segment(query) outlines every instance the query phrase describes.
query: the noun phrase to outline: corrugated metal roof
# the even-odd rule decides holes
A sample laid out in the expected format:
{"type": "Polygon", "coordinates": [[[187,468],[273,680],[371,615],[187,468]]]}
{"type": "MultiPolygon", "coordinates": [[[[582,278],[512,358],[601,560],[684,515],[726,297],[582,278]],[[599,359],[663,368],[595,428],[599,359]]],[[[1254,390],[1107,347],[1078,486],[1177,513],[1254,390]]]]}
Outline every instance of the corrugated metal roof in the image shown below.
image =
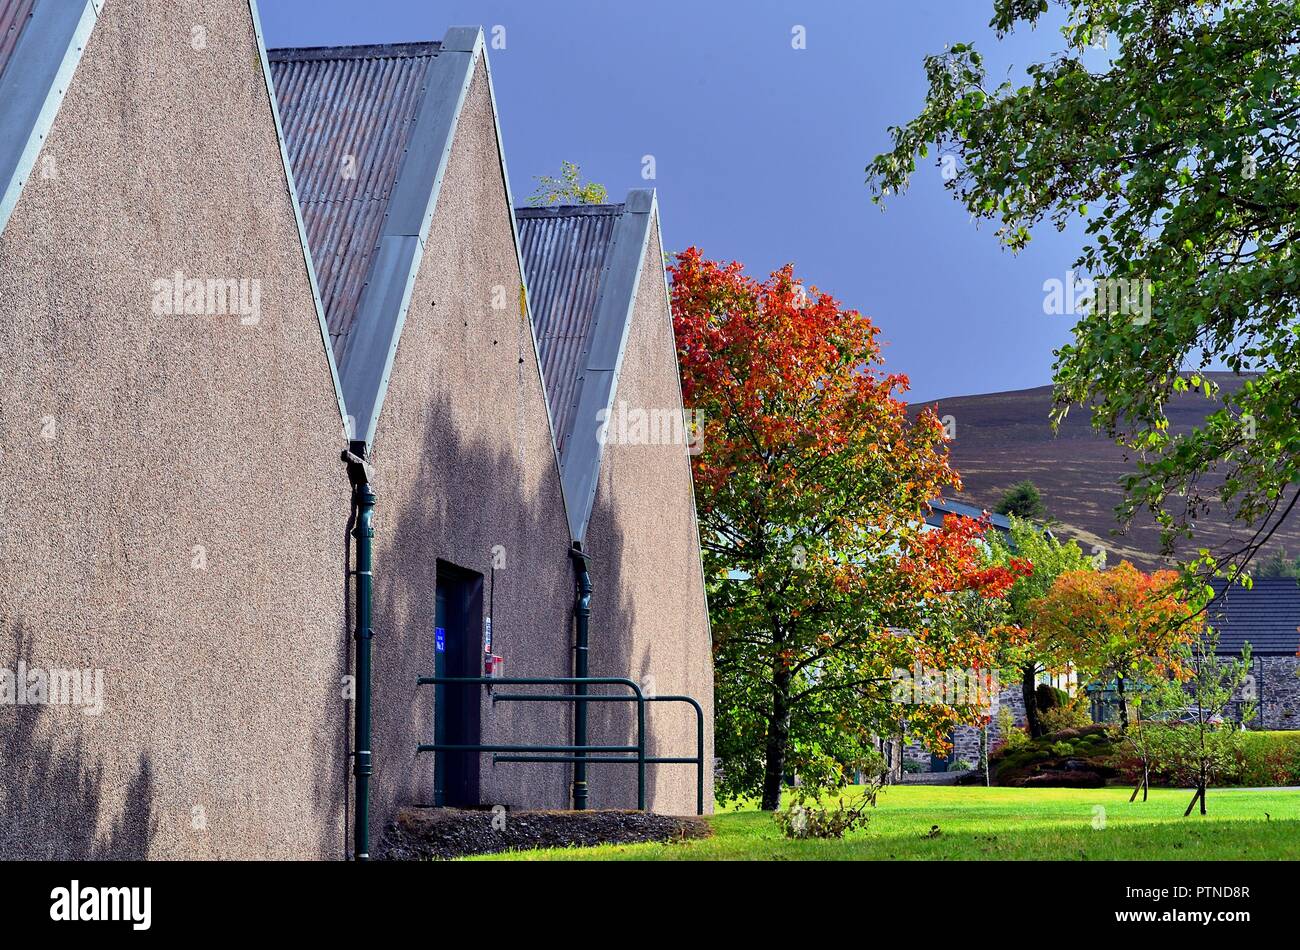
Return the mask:
{"type": "Polygon", "coordinates": [[[579,205],[515,209],[529,302],[552,419],[572,539],[583,541],[593,507],[604,446],[601,417],[612,408],[657,203],[653,189],[633,189],[621,205],[579,205]]]}
{"type": "Polygon", "coordinates": [[[600,279],[612,245],[615,226],[624,209],[624,204],[564,206],[516,209],[522,256],[526,273],[529,301],[558,449],[563,456],[565,434],[569,432],[578,400],[578,389],[585,367],[585,357],[600,287],[600,279]]]}
{"type": "Polygon", "coordinates": [[[441,47],[437,42],[268,50],[276,96],[317,279],[336,358],[342,361],[363,289],[368,278],[386,214],[427,85],[429,67],[441,47]]]}
{"type": "MultiPolygon", "coordinates": [[[[1234,586],[1208,608],[1206,620],[1219,634],[1218,653],[1234,655],[1239,654],[1244,644],[1249,642],[1255,655],[1281,655],[1294,656],[1300,648],[1300,586],[1295,578],[1262,578],[1255,580],[1251,589],[1234,586]]],[[[1216,589],[1222,591],[1224,585],[1216,583],[1216,589]]]]}
{"type": "Polygon", "coordinates": [[[0,74],[3,74],[5,68],[24,28],[31,18],[32,12],[37,0],[0,0],[0,74]]]}

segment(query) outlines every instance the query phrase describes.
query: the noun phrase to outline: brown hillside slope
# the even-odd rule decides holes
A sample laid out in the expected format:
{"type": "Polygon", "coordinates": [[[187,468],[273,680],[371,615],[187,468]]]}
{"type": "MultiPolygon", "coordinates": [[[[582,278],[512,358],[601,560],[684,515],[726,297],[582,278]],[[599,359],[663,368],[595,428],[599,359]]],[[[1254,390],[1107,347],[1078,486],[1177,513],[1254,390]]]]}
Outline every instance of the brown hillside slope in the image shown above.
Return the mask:
{"type": "MultiPolygon", "coordinates": [[[[1104,546],[1112,565],[1125,558],[1147,569],[1160,566],[1159,532],[1148,515],[1140,517],[1124,534],[1115,534],[1119,526],[1113,510],[1123,497],[1119,479],[1135,469],[1119,447],[1091,428],[1087,412],[1075,407],[1055,434],[1048,423],[1053,390],[1048,386],[1024,390],[938,399],[938,415],[954,417],[956,437],[950,448],[953,463],[962,476],[965,488],[959,499],[991,509],[1009,486],[1028,477],[1040,488],[1050,517],[1061,523],[1061,532],[1078,539],[1087,553],[1104,546]]],[[[1180,545],[1177,553],[1185,555],[1204,545],[1214,549],[1250,534],[1218,510],[1196,524],[1197,536],[1191,545],[1180,545]]],[[[1167,410],[1173,429],[1182,431],[1201,421],[1211,404],[1199,395],[1181,395],[1167,410]]],[[[1294,517],[1277,532],[1266,553],[1281,548],[1300,554],[1300,522],[1294,517]]],[[[1241,381],[1227,373],[1206,374],[1226,390],[1235,389],[1241,381]]]]}

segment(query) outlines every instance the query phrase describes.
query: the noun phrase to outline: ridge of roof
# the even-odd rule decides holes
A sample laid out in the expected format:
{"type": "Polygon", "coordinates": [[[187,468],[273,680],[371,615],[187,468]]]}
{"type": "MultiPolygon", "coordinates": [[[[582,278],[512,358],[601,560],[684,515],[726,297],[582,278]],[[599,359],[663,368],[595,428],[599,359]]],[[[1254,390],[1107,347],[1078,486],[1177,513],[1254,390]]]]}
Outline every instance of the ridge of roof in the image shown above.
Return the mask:
{"type": "Polygon", "coordinates": [[[626,203],[607,204],[567,204],[518,207],[514,211],[517,218],[532,219],[560,217],[605,216],[618,216],[624,213],[626,203]]]}
{"type": "Polygon", "coordinates": [[[398,58],[437,55],[441,47],[441,41],[414,41],[397,43],[302,47],[279,47],[266,50],[268,59],[272,62],[326,61],[333,60],[398,58]]]}
{"type": "Polygon", "coordinates": [[[346,336],[336,347],[345,403],[352,422],[353,438],[372,446],[398,346],[460,118],[479,61],[485,58],[483,34],[480,27],[451,27],[440,44],[438,55],[431,58],[421,84],[421,98],[414,115],[396,176],[387,192],[387,203],[368,268],[346,336]]]}

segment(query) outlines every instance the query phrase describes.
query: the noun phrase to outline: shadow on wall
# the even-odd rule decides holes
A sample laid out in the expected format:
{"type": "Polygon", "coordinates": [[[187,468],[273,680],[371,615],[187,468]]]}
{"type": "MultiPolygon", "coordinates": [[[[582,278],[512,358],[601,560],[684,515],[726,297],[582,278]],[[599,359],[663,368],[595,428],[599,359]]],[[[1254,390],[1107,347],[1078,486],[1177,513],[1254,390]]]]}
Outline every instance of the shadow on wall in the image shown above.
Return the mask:
{"type": "MultiPolygon", "coordinates": [[[[124,808],[109,821],[103,813],[103,766],[90,761],[81,733],[66,741],[58,740],[60,730],[53,717],[63,714],[81,716],[80,710],[59,707],[54,713],[46,705],[15,705],[0,708],[0,858],[72,860],[123,860],[147,858],[156,827],[151,816],[154,802],[153,766],[147,753],[141,755],[126,791],[124,808]]],[[[18,622],[12,632],[16,650],[8,668],[16,671],[19,660],[31,664],[31,638],[18,622]]]]}
{"type": "MultiPolygon", "coordinates": [[[[611,507],[608,490],[599,492],[588,524],[603,526],[597,544],[588,544],[593,582],[593,614],[590,634],[591,676],[628,677],[648,693],[653,682],[652,660],[647,646],[636,657],[633,633],[637,619],[628,591],[626,533],[611,507]]],[[[637,804],[636,765],[591,765],[587,767],[592,808],[635,808],[637,804]]],[[[589,741],[593,744],[635,745],[637,732],[636,704],[631,702],[602,702],[589,705],[589,741]]],[[[655,716],[665,711],[665,704],[646,704],[646,750],[648,756],[693,754],[693,750],[665,750],[654,729],[655,716]]],[[[646,771],[646,809],[655,810],[656,771],[661,768],[676,769],[685,767],[648,765],[646,771]]],[[[628,695],[631,690],[615,687],[597,687],[592,691],[628,695]]],[[[653,627],[653,617],[646,621],[653,627]]]]}
{"type": "MultiPolygon", "coordinates": [[[[373,457],[377,470],[374,690],[375,779],[372,838],[397,806],[432,803],[434,756],[414,752],[417,743],[433,741],[433,687],[416,687],[416,677],[434,674],[435,589],[439,559],[483,576],[483,615],[492,614],[493,650],[505,657],[505,676],[569,676],[572,670],[572,579],[566,522],[549,439],[540,458],[538,433],[523,433],[522,411],[500,413],[467,395],[440,392],[430,399],[424,411],[424,426],[417,446],[376,444],[373,457]]],[[[480,803],[509,807],[568,807],[571,775],[568,764],[494,764],[486,753],[479,758],[480,803]]],[[[479,711],[483,743],[568,743],[572,734],[571,710],[566,703],[492,703],[484,690],[479,711]]],[[[512,687],[511,691],[557,693],[559,687],[512,687]]]]}

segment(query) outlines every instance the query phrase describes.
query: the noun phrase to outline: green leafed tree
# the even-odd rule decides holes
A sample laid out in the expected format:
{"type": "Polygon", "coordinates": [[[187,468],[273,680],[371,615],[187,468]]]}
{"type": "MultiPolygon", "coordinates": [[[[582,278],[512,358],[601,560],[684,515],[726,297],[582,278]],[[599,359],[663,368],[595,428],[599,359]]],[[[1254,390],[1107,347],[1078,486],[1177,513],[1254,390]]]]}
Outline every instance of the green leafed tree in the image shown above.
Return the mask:
{"type": "Polygon", "coordinates": [[[1094,565],[1075,541],[1062,539],[1013,514],[1009,539],[993,532],[988,535],[988,557],[992,564],[1009,565],[1018,557],[1033,565],[1032,572],[1015,580],[1004,601],[1007,613],[1006,621],[1023,629],[1027,634],[1013,658],[1021,679],[1022,697],[1026,711],[1026,725],[1031,736],[1038,737],[1044,734],[1035,690],[1038,674],[1046,670],[1048,659],[1057,655],[1060,651],[1034,623],[1035,607],[1051,589],[1057,578],[1065,573],[1090,569],[1094,565]]]}
{"type": "Polygon", "coordinates": [[[1041,520],[1047,513],[1039,490],[1032,480],[1026,479],[1010,487],[1002,496],[995,509],[997,513],[1005,515],[1014,515],[1023,519],[1041,520]]]}
{"type": "Polygon", "coordinates": [[[556,177],[547,175],[536,176],[537,187],[529,199],[530,204],[537,205],[587,204],[602,204],[607,200],[608,192],[604,185],[592,182],[583,182],[581,178],[581,169],[575,162],[562,161],[560,175],[556,177]]]}
{"type": "Polygon", "coordinates": [[[1217,649],[1218,637],[1212,629],[1186,647],[1185,665],[1193,672],[1186,689],[1186,705],[1176,717],[1147,728],[1152,770],[1161,774],[1180,787],[1193,787],[1195,792],[1184,813],[1185,818],[1199,802],[1199,814],[1206,815],[1206,789],[1231,769],[1240,749],[1242,738],[1238,723],[1248,723],[1256,713],[1253,699],[1244,700],[1235,718],[1230,714],[1232,705],[1245,686],[1247,695],[1254,694],[1250,687],[1251,651],[1248,643],[1238,658],[1220,656],[1217,649]]]}
{"type": "Polygon", "coordinates": [[[990,83],[980,52],[965,42],[924,59],[928,88],[920,115],[891,131],[893,148],[867,166],[875,200],[902,191],[933,146],[946,168],[946,186],[975,218],[996,222],[1000,241],[1014,251],[1027,245],[1036,226],[1082,221],[1087,237],[1075,265],[1097,288],[1055,364],[1057,422],[1073,404],[1091,406],[1093,423],[1130,450],[1137,463],[1118,514],[1125,520],[1148,508],[1160,524],[1166,552],[1193,536],[1193,525],[1209,504],[1219,504],[1250,529],[1246,542],[1198,552],[1195,566],[1207,571],[1240,572],[1293,509],[1300,466],[1300,429],[1294,423],[1300,400],[1300,260],[1295,239],[1300,220],[1300,5],[1292,0],[1052,0],[994,0],[992,25],[999,36],[1039,26],[1052,5],[1064,13],[1061,51],[1027,67],[1025,80],[990,83]],[[1171,430],[1165,410],[1174,394],[1195,390],[1208,402],[1206,421],[1188,431],[1171,430]],[[1240,389],[1219,388],[1204,372],[1218,364],[1242,376],[1240,389]]]}

